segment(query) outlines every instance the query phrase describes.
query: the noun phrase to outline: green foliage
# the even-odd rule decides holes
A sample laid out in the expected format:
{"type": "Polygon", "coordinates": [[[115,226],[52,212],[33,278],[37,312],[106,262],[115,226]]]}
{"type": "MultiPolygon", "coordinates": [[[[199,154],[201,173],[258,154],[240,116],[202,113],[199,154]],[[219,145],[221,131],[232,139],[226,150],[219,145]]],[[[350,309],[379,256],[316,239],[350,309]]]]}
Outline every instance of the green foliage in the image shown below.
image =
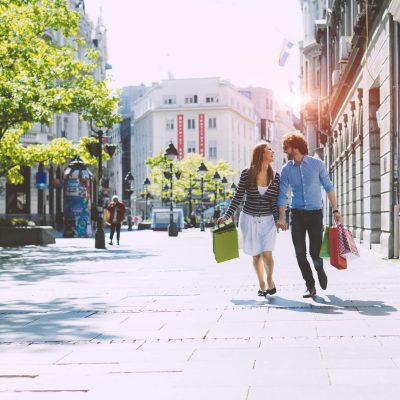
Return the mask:
{"type": "MultiPolygon", "coordinates": [[[[211,162],[205,160],[203,156],[193,153],[189,153],[184,159],[177,161],[173,164],[173,172],[179,171],[182,174],[178,180],[174,174],[173,183],[173,199],[177,202],[183,202],[187,201],[189,189],[192,188],[192,194],[201,196],[200,181],[200,176],[196,170],[203,161],[208,170],[204,178],[204,199],[209,198],[212,202],[214,199],[215,184],[212,177],[217,170],[221,177],[226,177],[230,183],[235,172],[225,160],[221,160],[215,165],[211,162]]],[[[160,198],[162,193],[162,188],[165,184],[169,184],[169,180],[165,178],[164,171],[169,171],[169,162],[163,156],[163,152],[158,155],[153,157],[149,157],[146,162],[152,169],[150,181],[153,183],[149,186],[149,191],[160,198]]],[[[217,189],[223,189],[222,185],[220,182],[217,189]]],[[[225,192],[227,197],[230,193],[230,189],[225,192]]],[[[165,198],[166,193],[162,194],[165,198]]]]}
{"type": "Polygon", "coordinates": [[[84,120],[93,122],[99,128],[108,129],[121,119],[117,112],[118,98],[112,95],[104,81],[96,81],[94,72],[97,66],[99,55],[97,51],[89,48],[86,53],[86,61],[79,60],[75,56],[78,47],[85,44],[84,39],[77,36],[80,19],[79,13],[70,9],[67,0],[0,0],[0,176],[4,174],[11,183],[18,183],[23,178],[19,174],[19,166],[32,166],[38,162],[49,163],[63,163],[79,151],[83,151],[82,158],[90,163],[94,161],[87,156],[82,146],[76,146],[64,139],[57,139],[47,145],[37,145],[21,146],[20,141],[21,135],[32,127],[33,123],[51,124],[56,113],[78,112],[84,120]],[[62,46],[56,44],[54,38],[61,34],[65,39],[62,46]]]}
{"type": "Polygon", "coordinates": [[[27,219],[21,218],[0,218],[0,227],[22,227],[33,226],[36,224],[32,221],[27,219]]]}

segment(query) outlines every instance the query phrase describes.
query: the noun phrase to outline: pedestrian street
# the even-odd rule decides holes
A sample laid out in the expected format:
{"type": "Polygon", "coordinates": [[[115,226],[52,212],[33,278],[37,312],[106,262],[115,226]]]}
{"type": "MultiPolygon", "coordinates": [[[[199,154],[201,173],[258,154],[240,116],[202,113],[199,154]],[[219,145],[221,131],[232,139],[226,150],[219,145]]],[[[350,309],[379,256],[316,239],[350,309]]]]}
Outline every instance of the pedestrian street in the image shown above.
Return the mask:
{"type": "Polygon", "coordinates": [[[107,250],[95,250],[94,239],[58,239],[56,244],[43,247],[2,248],[0,255],[0,399],[126,399],[145,400],[211,399],[250,400],[271,398],[284,399],[397,399],[400,387],[400,263],[385,258],[359,245],[361,258],[349,263],[348,270],[337,270],[325,263],[328,280],[327,291],[320,290],[317,282],[317,297],[303,300],[304,283],[297,265],[289,232],[278,233],[274,278],[278,293],[265,299],[257,296],[257,280],[249,257],[243,254],[237,259],[217,265],[213,258],[211,232],[197,229],[185,229],[176,237],[168,237],[167,232],[121,231],[120,245],[108,246],[107,250]]]}

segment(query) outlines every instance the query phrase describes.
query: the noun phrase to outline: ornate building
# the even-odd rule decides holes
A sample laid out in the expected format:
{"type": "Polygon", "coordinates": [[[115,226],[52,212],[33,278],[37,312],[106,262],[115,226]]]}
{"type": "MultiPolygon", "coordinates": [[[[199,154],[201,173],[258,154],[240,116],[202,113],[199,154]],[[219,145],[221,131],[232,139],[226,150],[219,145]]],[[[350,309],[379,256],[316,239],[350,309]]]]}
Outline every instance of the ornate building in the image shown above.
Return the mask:
{"type": "MultiPolygon", "coordinates": [[[[304,52],[307,46],[303,46],[302,78],[304,93],[310,97],[303,110],[303,128],[308,138],[312,136],[315,151],[325,160],[335,185],[338,201],[345,223],[362,244],[381,252],[389,257],[398,257],[399,240],[398,233],[398,137],[399,111],[399,50],[398,1],[382,0],[329,0],[325,1],[301,0],[302,8],[308,38],[314,33],[312,46],[314,50],[312,58],[304,52]],[[315,83],[315,91],[309,90],[311,81],[315,83]],[[311,120],[314,132],[307,130],[311,120]]],[[[330,215],[327,205],[326,215],[330,215]]]]}

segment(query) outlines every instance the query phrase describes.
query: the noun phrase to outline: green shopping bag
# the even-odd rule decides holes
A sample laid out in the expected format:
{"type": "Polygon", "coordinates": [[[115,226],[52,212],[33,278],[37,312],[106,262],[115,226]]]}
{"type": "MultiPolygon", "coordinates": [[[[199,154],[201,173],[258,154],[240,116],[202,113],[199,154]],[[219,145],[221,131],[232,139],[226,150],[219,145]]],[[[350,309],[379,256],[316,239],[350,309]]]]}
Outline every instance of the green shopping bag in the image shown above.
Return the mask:
{"type": "Polygon", "coordinates": [[[212,231],[213,237],[213,250],[215,259],[218,263],[230,260],[239,257],[238,242],[238,234],[237,229],[235,223],[231,223],[218,227],[220,226],[215,227],[212,231]]]}
{"type": "Polygon", "coordinates": [[[320,257],[323,258],[328,258],[330,257],[329,244],[329,226],[326,226],[324,230],[324,233],[320,251],[320,257]]]}

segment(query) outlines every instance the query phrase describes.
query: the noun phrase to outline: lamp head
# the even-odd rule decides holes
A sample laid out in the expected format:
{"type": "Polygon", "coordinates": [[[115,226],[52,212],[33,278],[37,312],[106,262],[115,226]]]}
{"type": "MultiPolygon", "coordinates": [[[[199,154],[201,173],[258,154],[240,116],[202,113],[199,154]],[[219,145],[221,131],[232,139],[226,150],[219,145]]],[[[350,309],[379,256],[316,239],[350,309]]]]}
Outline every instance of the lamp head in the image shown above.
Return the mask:
{"type": "Polygon", "coordinates": [[[178,156],[178,152],[177,150],[171,140],[171,142],[165,151],[164,156],[169,162],[173,162],[178,156]]]}
{"type": "Polygon", "coordinates": [[[201,175],[199,176],[204,177],[206,173],[208,170],[205,164],[204,163],[203,161],[199,167],[198,166],[197,172],[201,175]]]}

